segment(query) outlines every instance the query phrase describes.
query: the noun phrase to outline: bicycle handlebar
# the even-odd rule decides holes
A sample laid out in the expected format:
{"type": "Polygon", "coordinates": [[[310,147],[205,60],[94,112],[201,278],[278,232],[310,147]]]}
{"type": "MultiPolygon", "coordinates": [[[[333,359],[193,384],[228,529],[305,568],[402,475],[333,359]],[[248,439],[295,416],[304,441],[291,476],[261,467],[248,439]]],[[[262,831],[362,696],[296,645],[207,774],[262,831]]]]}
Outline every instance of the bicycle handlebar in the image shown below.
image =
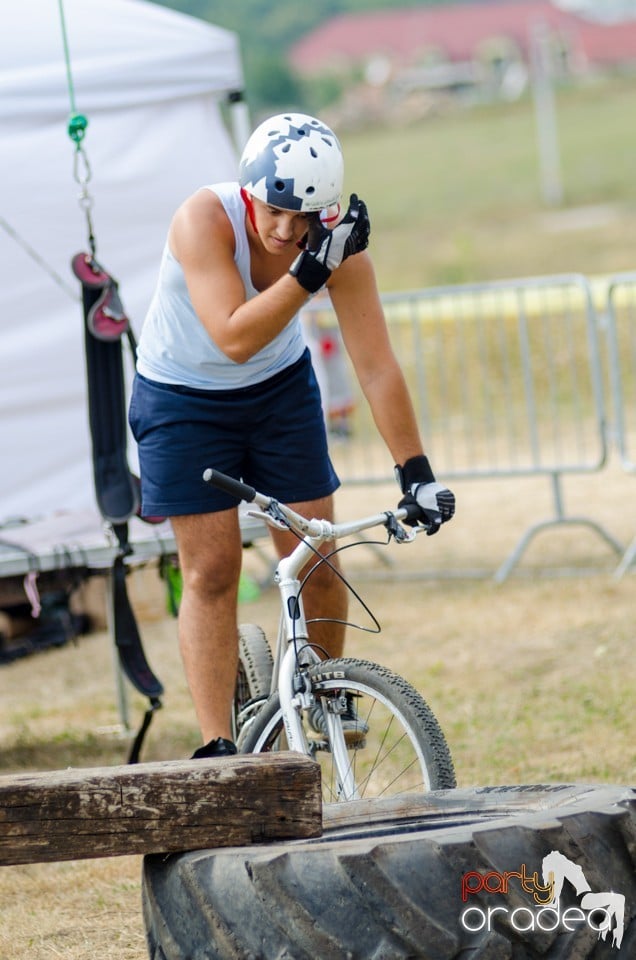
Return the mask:
{"type": "MultiPolygon", "coordinates": [[[[255,502],[265,510],[275,503],[278,509],[292,524],[296,528],[306,534],[317,536],[324,531],[323,522],[315,519],[310,520],[298,514],[286,505],[280,504],[259,492],[253,487],[212,468],[206,468],[203,474],[204,481],[209,483],[239,500],[244,500],[250,503],[255,502]]],[[[386,512],[347,523],[330,525],[337,537],[345,535],[347,531],[353,533],[369,527],[381,524],[386,525],[388,519],[391,515],[398,521],[415,519],[419,512],[417,506],[409,505],[390,512],[386,512]]]]}
{"type": "Polygon", "coordinates": [[[256,492],[255,488],[212,468],[207,468],[202,475],[204,481],[213,485],[239,500],[244,500],[248,502],[253,502],[256,497],[256,492]]]}

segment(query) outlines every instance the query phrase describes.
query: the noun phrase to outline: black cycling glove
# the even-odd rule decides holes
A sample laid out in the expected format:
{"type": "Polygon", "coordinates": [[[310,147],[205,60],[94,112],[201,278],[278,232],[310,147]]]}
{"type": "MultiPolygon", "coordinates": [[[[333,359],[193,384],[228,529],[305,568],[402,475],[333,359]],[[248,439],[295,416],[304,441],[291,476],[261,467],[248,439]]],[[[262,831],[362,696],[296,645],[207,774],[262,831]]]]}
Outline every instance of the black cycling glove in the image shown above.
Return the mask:
{"type": "Polygon", "coordinates": [[[404,521],[412,526],[424,525],[428,535],[436,534],[441,524],[453,518],[455,510],[455,496],[448,488],[436,481],[427,457],[422,454],[408,459],[403,466],[396,465],[395,470],[396,478],[404,495],[397,507],[410,507],[414,508],[412,517],[404,521]]]}
{"type": "Polygon", "coordinates": [[[365,202],[352,193],[347,212],[339,224],[330,230],[323,225],[318,214],[312,217],[308,230],[306,248],[293,262],[289,271],[297,280],[304,289],[311,293],[317,292],[328,280],[332,271],[350,256],[366,249],[370,231],[370,223],[365,202]]]}

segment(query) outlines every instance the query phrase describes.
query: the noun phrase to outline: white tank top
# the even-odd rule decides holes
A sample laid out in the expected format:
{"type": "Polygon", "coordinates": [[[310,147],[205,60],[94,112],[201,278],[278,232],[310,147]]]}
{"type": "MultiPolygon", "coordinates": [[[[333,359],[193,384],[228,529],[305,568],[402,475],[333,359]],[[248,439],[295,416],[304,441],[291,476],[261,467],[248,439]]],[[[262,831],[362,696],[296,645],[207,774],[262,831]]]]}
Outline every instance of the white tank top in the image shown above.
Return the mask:
{"type": "MultiPolygon", "coordinates": [[[[162,257],[157,285],[143,325],[138,345],[137,368],[139,373],[151,380],[213,390],[240,388],[265,380],[299,359],[305,348],[298,314],[270,343],[244,363],[233,362],[215,344],[199,319],[191,302],[182,268],[166,244],[162,257]]],[[[251,282],[249,246],[245,226],[245,208],[238,183],[223,183],[206,187],[219,197],[233,227],[235,238],[234,260],[244,284],[247,300],[258,294],[251,282]]]]}

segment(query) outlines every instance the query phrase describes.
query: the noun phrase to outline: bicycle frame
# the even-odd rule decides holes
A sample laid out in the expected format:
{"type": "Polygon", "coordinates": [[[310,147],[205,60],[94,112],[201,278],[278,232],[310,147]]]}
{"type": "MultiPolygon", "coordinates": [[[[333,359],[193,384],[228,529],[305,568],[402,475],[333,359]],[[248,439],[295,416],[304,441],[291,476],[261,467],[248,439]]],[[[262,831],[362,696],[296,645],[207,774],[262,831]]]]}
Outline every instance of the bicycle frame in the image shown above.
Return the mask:
{"type": "MultiPolygon", "coordinates": [[[[375,514],[356,520],[337,523],[322,519],[307,519],[274,499],[258,492],[252,487],[209,468],[204,473],[204,479],[237,498],[257,505],[260,509],[247,511],[247,515],[260,519],[275,527],[293,530],[303,538],[289,555],[279,560],[274,577],[281,598],[281,611],[270,693],[278,692],[288,749],[312,756],[302,725],[301,712],[314,706],[315,700],[306,668],[323,661],[310,642],[301,593],[300,573],[312,558],[321,563],[319,549],[325,542],[335,542],[345,537],[376,526],[383,526],[398,543],[411,542],[424,527],[413,527],[407,531],[399,522],[413,515],[407,507],[375,514]]],[[[328,737],[340,781],[340,792],[346,800],[356,799],[358,794],[342,728],[335,714],[325,710],[328,737]]]]}
{"type": "Polygon", "coordinates": [[[300,664],[305,665],[320,662],[320,658],[309,642],[309,636],[298,574],[308,561],[316,556],[316,552],[325,541],[335,539],[333,525],[325,521],[321,532],[316,536],[307,535],[290,554],[279,561],[274,578],[280,593],[281,607],[278,638],[272,680],[272,692],[278,690],[289,748],[304,753],[309,753],[298,710],[313,706],[313,697],[298,669],[300,664]]]}
{"type": "MultiPolygon", "coordinates": [[[[401,543],[414,540],[416,532],[408,533],[396,524],[408,514],[406,510],[376,514],[351,522],[335,523],[325,520],[308,520],[275,501],[269,501],[261,511],[248,511],[248,515],[281,523],[277,515],[282,515],[290,526],[301,531],[307,531],[304,537],[289,555],[280,559],[274,577],[281,597],[281,610],[272,681],[272,692],[278,691],[289,749],[307,754],[309,750],[300,718],[299,710],[311,707],[314,702],[312,691],[306,688],[307,682],[298,667],[321,662],[321,658],[309,642],[309,635],[301,592],[300,572],[312,558],[316,559],[320,546],[329,541],[335,542],[344,537],[378,525],[391,527],[392,532],[401,543]]],[[[328,715],[326,719],[334,751],[342,751],[340,769],[348,768],[347,751],[340,726],[328,715]]]]}

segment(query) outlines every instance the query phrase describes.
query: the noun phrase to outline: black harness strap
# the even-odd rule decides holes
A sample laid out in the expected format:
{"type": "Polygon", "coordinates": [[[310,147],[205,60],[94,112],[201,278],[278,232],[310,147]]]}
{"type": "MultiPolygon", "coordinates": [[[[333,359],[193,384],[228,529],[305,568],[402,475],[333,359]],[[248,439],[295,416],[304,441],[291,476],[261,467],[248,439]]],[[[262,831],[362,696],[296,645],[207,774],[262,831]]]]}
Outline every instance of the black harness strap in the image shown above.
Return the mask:
{"type": "Polygon", "coordinates": [[[128,537],[128,521],[139,508],[138,483],[128,468],[127,455],[126,406],[122,348],[122,334],[132,335],[120,301],[116,283],[89,254],[77,254],[72,261],[73,271],[81,283],[84,318],[84,336],[90,432],[91,436],[94,483],[97,502],[103,518],[111,525],[119,544],[119,550],[113,564],[111,598],[114,639],[123,671],[135,688],[150,699],[150,705],[134,743],[129,758],[130,763],[138,762],[142,743],[154,713],[161,705],[162,685],[149,667],[127,591],[125,557],[133,553],[128,537]]]}

